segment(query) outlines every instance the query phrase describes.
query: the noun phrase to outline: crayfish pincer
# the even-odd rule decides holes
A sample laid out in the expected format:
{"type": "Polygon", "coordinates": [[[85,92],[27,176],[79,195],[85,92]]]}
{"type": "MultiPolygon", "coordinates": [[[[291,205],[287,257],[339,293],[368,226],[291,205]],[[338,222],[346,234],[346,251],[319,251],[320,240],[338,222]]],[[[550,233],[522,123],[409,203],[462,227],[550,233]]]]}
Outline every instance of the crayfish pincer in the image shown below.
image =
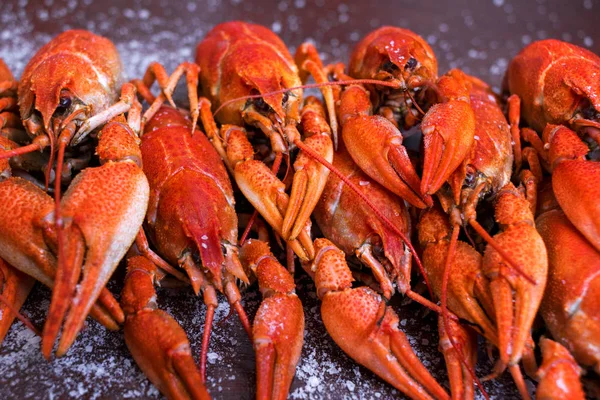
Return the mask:
{"type": "Polygon", "coordinates": [[[267,243],[261,240],[251,239],[243,244],[240,253],[241,262],[255,273],[263,299],[254,319],[252,338],[256,355],[257,379],[257,399],[266,399],[283,400],[287,399],[289,391],[302,350],[304,331],[304,314],[301,301],[295,293],[295,283],[292,275],[282,266],[271,252],[267,243]]]}
{"type": "Polygon", "coordinates": [[[345,254],[327,239],[315,240],[316,258],[305,267],[314,278],[318,297],[322,300],[321,315],[325,326],[332,339],[352,358],[413,399],[449,399],[448,395],[422,364],[412,349],[405,335],[398,327],[399,317],[377,292],[367,287],[352,288],[353,276],[345,260],[345,254]]]}

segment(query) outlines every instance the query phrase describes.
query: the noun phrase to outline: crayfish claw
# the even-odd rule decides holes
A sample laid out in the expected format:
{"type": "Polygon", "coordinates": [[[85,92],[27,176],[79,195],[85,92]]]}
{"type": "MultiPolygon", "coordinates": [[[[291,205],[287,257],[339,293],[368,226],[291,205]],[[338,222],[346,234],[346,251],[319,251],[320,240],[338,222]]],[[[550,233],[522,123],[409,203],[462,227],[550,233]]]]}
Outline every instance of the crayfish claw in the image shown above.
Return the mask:
{"type": "Polygon", "coordinates": [[[423,365],[412,349],[404,333],[398,329],[399,319],[393,308],[386,306],[384,299],[371,289],[366,287],[351,288],[353,279],[345,260],[345,254],[326,239],[318,239],[314,242],[318,254],[311,269],[316,270],[315,281],[317,292],[322,301],[321,312],[323,322],[330,336],[349,356],[413,399],[450,399],[448,395],[423,365]]]}
{"type": "MultiPolygon", "coordinates": [[[[287,241],[296,239],[309,220],[324,190],[329,174],[329,170],[322,163],[317,161],[301,150],[294,164],[295,172],[288,206],[285,213],[282,228],[282,237],[287,241]]],[[[302,112],[301,124],[304,137],[303,144],[328,162],[332,163],[334,154],[330,128],[325,119],[324,111],[320,102],[312,97],[308,97],[302,112]]]]}
{"type": "Polygon", "coordinates": [[[302,350],[304,329],[304,314],[301,302],[295,293],[295,284],[293,278],[272,254],[267,243],[260,240],[248,240],[244,244],[240,253],[241,262],[256,274],[259,286],[264,298],[256,314],[252,330],[252,339],[256,355],[257,379],[257,399],[267,399],[286,400],[302,350]]]}
{"type": "Polygon", "coordinates": [[[528,201],[511,183],[499,191],[495,208],[496,219],[502,228],[501,232],[494,236],[494,240],[514,262],[524,267],[525,271],[516,271],[496,249],[488,245],[483,260],[484,275],[490,280],[490,288],[494,305],[498,335],[498,346],[503,367],[520,363],[526,344],[529,339],[532,325],[544,293],[548,268],[548,259],[544,242],[534,226],[533,216],[528,201]],[[526,279],[525,274],[533,278],[535,284],[526,279]]]}
{"type": "Polygon", "coordinates": [[[369,93],[361,86],[351,86],[342,93],[340,109],[340,115],[342,126],[342,137],[345,146],[355,163],[368,175],[380,184],[418,208],[425,208],[430,201],[421,196],[421,189],[422,184],[403,145],[403,138],[401,132],[387,119],[379,115],[372,115],[372,106],[369,99],[369,93]]]}
{"type": "MultiPolygon", "coordinates": [[[[57,269],[54,291],[42,342],[44,356],[49,357],[62,323],[63,330],[56,356],[62,356],[74,341],[85,320],[104,288],[112,273],[135,239],[145,215],[149,192],[147,179],[141,169],[132,161],[116,162],[109,161],[100,167],[87,169],[80,173],[72,183],[61,202],[61,212],[65,225],[60,233],[56,227],[49,228],[56,230],[56,247],[61,248],[57,269]],[[98,212],[89,212],[90,208],[98,212]],[[112,201],[119,197],[119,202],[112,201]],[[59,240],[62,233],[64,240],[59,240]]],[[[104,297],[108,310],[119,308],[113,303],[107,303],[104,297]]],[[[115,312],[116,319],[121,319],[120,312],[115,312]]]]}
{"type": "Polygon", "coordinates": [[[211,399],[201,374],[192,357],[190,345],[185,332],[172,316],[157,308],[154,286],[156,278],[156,268],[149,260],[142,256],[137,256],[129,259],[126,279],[122,294],[122,305],[126,315],[124,330],[125,340],[127,346],[139,367],[157,388],[168,398],[187,399],[211,399]]]}
{"type": "Polygon", "coordinates": [[[474,140],[475,130],[475,115],[470,105],[463,101],[451,101],[432,106],[425,116],[422,123],[424,154],[423,173],[421,183],[421,194],[435,194],[450,177],[469,153],[474,140]]]}

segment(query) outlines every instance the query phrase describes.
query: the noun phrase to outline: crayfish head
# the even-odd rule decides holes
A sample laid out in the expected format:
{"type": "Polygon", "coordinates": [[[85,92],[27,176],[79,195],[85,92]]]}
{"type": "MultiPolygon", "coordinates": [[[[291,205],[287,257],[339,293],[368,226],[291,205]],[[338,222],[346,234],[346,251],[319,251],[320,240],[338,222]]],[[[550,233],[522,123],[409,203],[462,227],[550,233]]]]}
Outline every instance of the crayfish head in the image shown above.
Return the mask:
{"type": "Polygon", "coordinates": [[[437,61],[431,48],[424,39],[410,30],[388,26],[384,26],[370,33],[356,47],[351,57],[349,68],[351,76],[359,78],[373,78],[399,81],[404,89],[414,90],[437,80],[437,61]]]}
{"type": "Polygon", "coordinates": [[[92,110],[106,108],[113,99],[109,97],[105,82],[96,78],[98,74],[87,61],[78,56],[62,53],[51,56],[35,66],[33,71],[27,71],[23,72],[28,78],[23,80],[19,86],[19,103],[21,116],[29,133],[34,136],[45,134],[56,140],[67,122],[76,121],[78,126],[89,117],[92,110]],[[81,79],[86,76],[93,76],[95,79],[81,79]]]}
{"type": "Polygon", "coordinates": [[[223,75],[234,77],[228,85],[232,89],[228,91],[221,91],[221,104],[230,99],[247,95],[252,96],[241,106],[242,116],[247,123],[247,118],[245,114],[258,114],[267,119],[273,124],[281,125],[300,122],[299,109],[302,98],[302,89],[288,90],[302,84],[298,76],[297,68],[292,61],[282,57],[271,48],[267,46],[249,45],[245,47],[239,46],[234,54],[227,56],[223,62],[224,68],[223,75]]]}
{"type": "Polygon", "coordinates": [[[287,151],[289,144],[293,142],[286,137],[287,128],[295,128],[300,121],[300,116],[299,109],[302,96],[302,90],[300,89],[286,91],[283,83],[273,77],[269,78],[259,78],[255,77],[250,81],[252,88],[249,93],[253,97],[247,100],[242,112],[242,117],[245,123],[255,126],[261,129],[265,135],[271,139],[272,147],[274,151],[287,151]]]}

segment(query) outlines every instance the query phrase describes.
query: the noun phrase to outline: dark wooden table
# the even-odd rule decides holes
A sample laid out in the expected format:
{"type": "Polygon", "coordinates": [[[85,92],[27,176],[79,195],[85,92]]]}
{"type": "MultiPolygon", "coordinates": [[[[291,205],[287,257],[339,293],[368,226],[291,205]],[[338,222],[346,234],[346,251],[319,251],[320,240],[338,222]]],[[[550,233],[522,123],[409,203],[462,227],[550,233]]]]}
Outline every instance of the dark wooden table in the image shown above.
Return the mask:
{"type": "MultiPolygon", "coordinates": [[[[476,75],[498,88],[508,62],[524,45],[534,40],[552,37],[563,39],[600,53],[600,2],[593,0],[564,1],[462,0],[447,2],[432,0],[346,3],[322,0],[289,0],[275,1],[213,0],[199,3],[162,0],[140,1],[45,0],[40,2],[23,0],[3,0],[0,4],[0,55],[18,76],[35,51],[57,33],[70,28],[84,28],[109,37],[119,48],[129,77],[139,77],[151,61],[159,60],[171,71],[180,61],[193,59],[196,43],[218,22],[241,19],[266,25],[281,35],[292,50],[306,39],[317,45],[325,62],[345,61],[356,42],[374,28],[387,24],[410,28],[427,39],[437,54],[441,73],[456,66],[476,75]]],[[[94,322],[90,322],[66,357],[47,363],[39,353],[40,340],[18,322],[13,326],[0,350],[0,398],[157,398],[161,396],[139,370],[127,352],[121,333],[108,332],[94,322]]],[[[303,273],[297,273],[298,291],[305,307],[306,317],[305,347],[291,391],[291,398],[383,398],[402,397],[399,393],[345,356],[329,338],[322,324],[313,285],[303,273]]],[[[215,327],[209,355],[208,388],[215,398],[253,398],[255,389],[254,358],[251,345],[235,316],[215,327]]],[[[441,381],[447,384],[442,357],[437,350],[436,319],[415,306],[397,304],[401,324],[424,363],[441,381]]],[[[160,290],[159,303],[184,326],[197,353],[199,347],[205,310],[200,300],[187,291],[160,290]]],[[[38,326],[42,326],[49,303],[49,290],[37,286],[23,309],[38,326]]],[[[493,398],[504,399],[517,397],[512,381],[506,376],[484,385],[493,398]]],[[[245,295],[245,306],[252,317],[261,299],[254,287],[245,295]]],[[[228,313],[229,306],[222,304],[217,311],[215,321],[222,321],[228,313]]],[[[477,371],[481,377],[490,371],[491,363],[484,358],[477,371]]],[[[121,274],[109,286],[119,293],[121,274]]]]}

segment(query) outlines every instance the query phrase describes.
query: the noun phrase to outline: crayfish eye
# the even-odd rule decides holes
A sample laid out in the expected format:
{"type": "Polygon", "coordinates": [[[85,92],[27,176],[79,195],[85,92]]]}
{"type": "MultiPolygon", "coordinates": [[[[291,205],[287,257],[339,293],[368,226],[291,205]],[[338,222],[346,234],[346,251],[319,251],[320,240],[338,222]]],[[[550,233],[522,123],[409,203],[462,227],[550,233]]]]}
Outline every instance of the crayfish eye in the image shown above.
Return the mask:
{"type": "Polygon", "coordinates": [[[475,174],[471,172],[467,172],[464,183],[467,187],[469,187],[473,186],[475,179],[475,174]]]}
{"type": "Polygon", "coordinates": [[[262,112],[266,112],[268,111],[270,107],[269,106],[264,100],[263,98],[258,98],[254,100],[254,105],[256,109],[262,112]]]}
{"type": "Polygon", "coordinates": [[[388,60],[382,64],[381,69],[386,72],[391,73],[392,73],[398,70],[399,69],[398,66],[393,63],[389,60],[388,60]]]}
{"type": "Polygon", "coordinates": [[[72,101],[70,97],[61,97],[59,101],[59,104],[55,112],[56,115],[64,114],[71,105],[72,101]]]}
{"type": "Polygon", "coordinates": [[[410,71],[414,69],[417,65],[417,60],[413,57],[411,57],[407,62],[405,66],[405,69],[410,71]]]}
{"type": "Polygon", "coordinates": [[[289,96],[288,92],[285,92],[283,95],[282,103],[284,106],[287,102],[289,98],[289,96]]]}

